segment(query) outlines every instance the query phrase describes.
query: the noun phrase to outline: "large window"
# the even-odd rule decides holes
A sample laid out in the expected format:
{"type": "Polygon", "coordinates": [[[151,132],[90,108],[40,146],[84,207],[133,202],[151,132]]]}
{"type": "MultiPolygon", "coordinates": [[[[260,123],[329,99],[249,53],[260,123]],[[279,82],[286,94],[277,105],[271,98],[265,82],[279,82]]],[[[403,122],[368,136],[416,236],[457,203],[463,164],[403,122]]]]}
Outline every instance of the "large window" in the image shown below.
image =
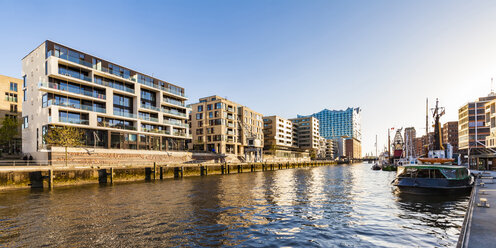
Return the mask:
{"type": "Polygon", "coordinates": [[[59,114],[59,120],[60,122],[76,124],[88,125],[89,123],[89,121],[88,114],[83,113],[79,113],[66,111],[60,111],[59,114]]]}
{"type": "Polygon", "coordinates": [[[141,89],[141,103],[142,105],[151,106],[156,106],[156,93],[154,92],[143,89],[141,89]]]}

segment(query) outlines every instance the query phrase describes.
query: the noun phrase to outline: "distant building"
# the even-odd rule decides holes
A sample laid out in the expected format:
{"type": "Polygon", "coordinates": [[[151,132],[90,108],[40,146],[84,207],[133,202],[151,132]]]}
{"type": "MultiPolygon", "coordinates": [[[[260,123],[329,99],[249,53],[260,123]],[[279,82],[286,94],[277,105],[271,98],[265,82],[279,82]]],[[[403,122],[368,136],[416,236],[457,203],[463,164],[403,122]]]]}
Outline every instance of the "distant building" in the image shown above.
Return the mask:
{"type": "MultiPolygon", "coordinates": [[[[477,100],[473,102],[470,102],[462,106],[458,111],[458,145],[459,153],[466,155],[468,154],[468,150],[474,148],[484,148],[486,143],[486,138],[490,133],[490,127],[485,125],[486,119],[486,111],[485,104],[492,100],[496,99],[496,95],[492,93],[485,97],[481,97],[477,100]]],[[[474,150],[471,154],[478,151],[474,150]]]]}
{"type": "Polygon", "coordinates": [[[244,156],[245,161],[262,161],[262,150],[264,145],[263,122],[262,114],[254,111],[245,106],[239,104],[218,96],[213,96],[200,98],[198,103],[191,104],[191,126],[193,138],[192,141],[192,149],[212,152],[220,154],[239,156],[244,156]]]}
{"type": "Polygon", "coordinates": [[[336,151],[335,147],[336,145],[336,141],[334,140],[329,139],[325,139],[326,145],[326,154],[325,158],[328,160],[331,160],[336,158],[336,151]]]}
{"type": "Polygon", "coordinates": [[[490,133],[491,134],[486,137],[486,143],[487,147],[492,148],[496,148],[496,99],[488,102],[486,104],[485,114],[486,126],[490,128],[490,133]]]}
{"type": "Polygon", "coordinates": [[[416,137],[416,131],[414,127],[408,127],[404,129],[404,134],[405,152],[405,156],[409,157],[407,156],[415,157],[415,147],[414,140],[416,137]]]}
{"type": "Polygon", "coordinates": [[[319,147],[320,141],[319,124],[319,120],[314,117],[298,117],[300,118],[289,119],[297,128],[298,142],[297,142],[300,149],[305,149],[312,150],[316,153],[319,147]]]}
{"type": "Polygon", "coordinates": [[[442,142],[443,144],[447,144],[449,143],[453,148],[453,153],[458,153],[458,121],[450,121],[452,122],[447,122],[443,125],[442,130],[442,142]]]}
{"type": "MultiPolygon", "coordinates": [[[[345,110],[333,110],[325,109],[317,113],[310,115],[318,119],[320,124],[320,135],[327,139],[331,139],[336,140],[343,136],[354,138],[361,142],[362,137],[361,122],[361,108],[348,108],[345,110]]],[[[297,117],[303,117],[305,116],[299,115],[297,117]]]]}
{"type": "Polygon", "coordinates": [[[354,138],[348,138],[345,140],[345,144],[346,148],[345,147],[346,153],[346,157],[350,159],[361,159],[362,157],[361,149],[361,145],[359,140],[354,138]]]}
{"type": "Polygon", "coordinates": [[[417,137],[413,139],[414,147],[414,157],[418,157],[424,154],[424,150],[423,143],[424,138],[422,137],[417,137]]]}
{"type": "MultiPolygon", "coordinates": [[[[0,100],[0,125],[4,118],[9,118],[13,119],[18,122],[21,120],[22,112],[22,102],[24,95],[22,90],[23,88],[23,80],[16,78],[0,75],[0,94],[2,98],[0,100]]],[[[19,124],[18,133],[19,135],[12,141],[10,147],[3,147],[3,150],[0,146],[4,153],[21,153],[21,129],[19,124]]]]}

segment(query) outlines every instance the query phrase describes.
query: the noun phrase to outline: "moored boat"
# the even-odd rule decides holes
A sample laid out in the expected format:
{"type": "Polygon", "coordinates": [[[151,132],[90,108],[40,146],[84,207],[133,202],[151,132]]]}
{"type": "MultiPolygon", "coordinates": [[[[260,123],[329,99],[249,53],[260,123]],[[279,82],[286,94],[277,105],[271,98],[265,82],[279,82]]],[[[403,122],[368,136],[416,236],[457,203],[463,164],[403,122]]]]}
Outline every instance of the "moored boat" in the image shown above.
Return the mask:
{"type": "Polygon", "coordinates": [[[465,193],[470,191],[473,185],[473,179],[467,167],[447,164],[441,164],[432,164],[404,165],[398,167],[397,176],[393,183],[393,185],[398,187],[401,192],[416,193],[424,194],[425,193],[438,193],[447,191],[465,193]]]}

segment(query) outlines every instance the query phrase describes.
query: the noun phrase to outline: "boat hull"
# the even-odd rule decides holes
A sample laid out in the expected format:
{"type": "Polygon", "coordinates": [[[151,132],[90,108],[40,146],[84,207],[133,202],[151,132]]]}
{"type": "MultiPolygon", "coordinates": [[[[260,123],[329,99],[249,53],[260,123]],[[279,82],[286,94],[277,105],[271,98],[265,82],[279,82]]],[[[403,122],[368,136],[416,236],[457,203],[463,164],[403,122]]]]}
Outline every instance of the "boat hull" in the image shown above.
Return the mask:
{"type": "Polygon", "coordinates": [[[472,188],[473,184],[471,178],[464,179],[458,180],[451,180],[440,178],[399,178],[395,180],[393,185],[397,187],[401,191],[399,192],[418,194],[426,194],[451,193],[468,193],[472,188]]]}

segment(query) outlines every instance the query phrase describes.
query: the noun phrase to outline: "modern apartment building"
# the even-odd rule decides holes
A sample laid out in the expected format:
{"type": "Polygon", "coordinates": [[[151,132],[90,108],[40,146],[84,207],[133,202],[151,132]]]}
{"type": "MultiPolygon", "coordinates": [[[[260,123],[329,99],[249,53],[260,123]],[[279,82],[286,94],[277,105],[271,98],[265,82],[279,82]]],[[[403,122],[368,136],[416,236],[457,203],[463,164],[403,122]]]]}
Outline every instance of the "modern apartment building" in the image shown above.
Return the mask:
{"type": "Polygon", "coordinates": [[[147,150],[161,151],[184,150],[186,142],[189,139],[186,108],[184,103],[187,99],[183,88],[86,53],[46,40],[22,59],[22,71],[25,81],[21,88],[24,92],[23,107],[23,136],[25,140],[22,149],[24,153],[32,155],[36,160],[47,160],[50,147],[44,143],[43,135],[53,126],[71,126],[79,128],[84,132],[83,146],[106,149],[110,152],[114,149],[147,150]]]}
{"type": "Polygon", "coordinates": [[[264,150],[280,149],[289,150],[297,148],[297,147],[294,143],[293,126],[292,122],[284,118],[275,115],[273,116],[264,116],[263,118],[264,128],[263,126],[264,140],[264,150]]]}
{"type": "Polygon", "coordinates": [[[198,103],[191,104],[192,111],[190,120],[193,139],[191,147],[195,150],[212,152],[225,155],[234,155],[240,157],[244,157],[244,161],[262,161],[262,150],[264,146],[263,119],[261,114],[239,104],[218,96],[211,96],[200,98],[198,103]]]}
{"type": "MultiPolygon", "coordinates": [[[[23,97],[22,88],[23,81],[21,79],[0,75],[0,94],[2,97],[0,100],[0,127],[1,125],[1,121],[5,118],[11,118],[19,122],[21,118],[22,106],[22,101],[23,97]]],[[[10,147],[3,147],[3,152],[12,153],[20,153],[21,149],[21,130],[19,125],[18,133],[20,134],[11,142],[10,147]]]]}
{"type": "Polygon", "coordinates": [[[450,121],[452,122],[447,122],[443,124],[442,131],[442,140],[443,144],[448,144],[448,143],[452,146],[453,150],[453,153],[458,153],[458,121],[450,121]]]}
{"type": "MultiPolygon", "coordinates": [[[[325,109],[317,113],[309,115],[318,119],[320,124],[320,132],[321,136],[327,139],[331,139],[336,140],[343,136],[354,138],[361,142],[362,137],[361,122],[361,108],[348,108],[345,110],[333,110],[325,109]]],[[[298,117],[303,117],[305,116],[298,115],[298,117]]]]}
{"type": "Polygon", "coordinates": [[[316,153],[319,148],[320,144],[319,121],[317,118],[309,116],[311,117],[302,117],[291,119],[290,120],[293,124],[297,126],[298,146],[302,149],[314,150],[316,153]]]}
{"type": "Polygon", "coordinates": [[[474,148],[485,148],[486,137],[490,134],[490,127],[486,125],[486,109],[485,105],[490,101],[496,99],[496,95],[492,93],[485,97],[481,97],[477,100],[473,102],[470,102],[462,106],[458,111],[458,148],[460,153],[464,155],[468,155],[468,150],[474,148]]]}

